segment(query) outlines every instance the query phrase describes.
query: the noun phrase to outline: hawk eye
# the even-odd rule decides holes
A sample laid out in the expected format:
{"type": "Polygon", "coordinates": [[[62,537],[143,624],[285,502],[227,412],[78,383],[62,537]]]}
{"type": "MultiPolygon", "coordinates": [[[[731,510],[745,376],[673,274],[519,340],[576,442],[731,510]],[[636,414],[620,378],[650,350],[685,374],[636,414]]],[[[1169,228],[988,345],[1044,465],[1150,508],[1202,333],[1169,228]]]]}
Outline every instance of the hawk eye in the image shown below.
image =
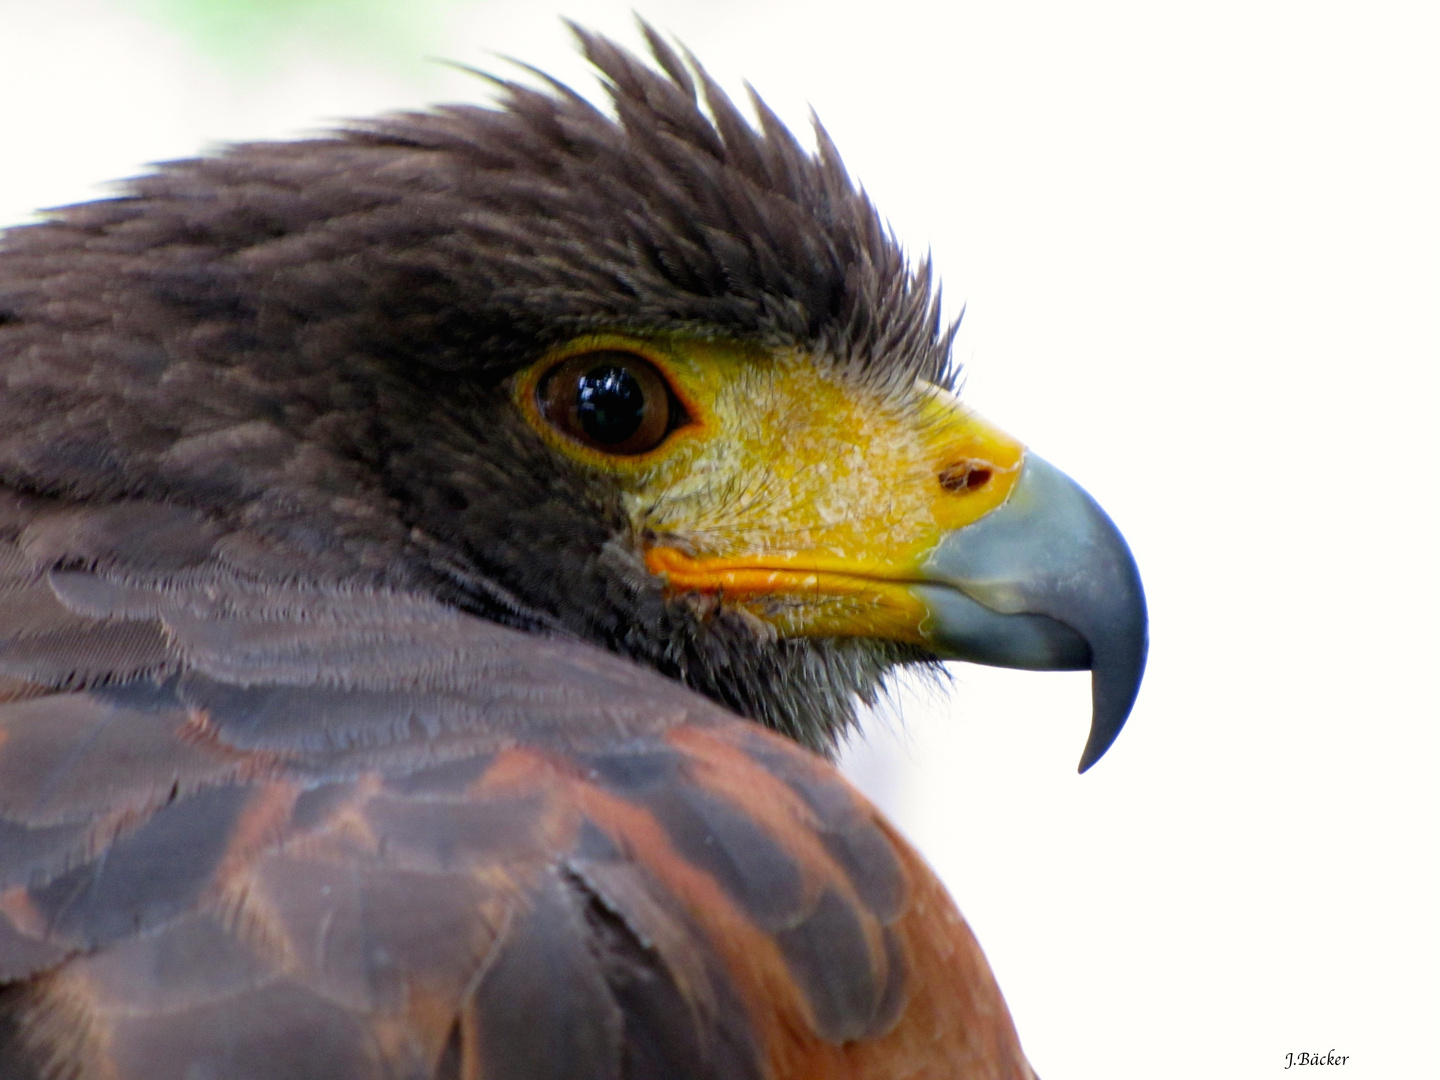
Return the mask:
{"type": "Polygon", "coordinates": [[[640,454],[657,447],[676,425],[674,420],[684,412],[674,400],[664,379],[649,362],[633,354],[615,350],[603,350],[568,358],[543,377],[537,388],[537,401],[542,415],[568,435],[596,449],[619,455],[640,454]]]}

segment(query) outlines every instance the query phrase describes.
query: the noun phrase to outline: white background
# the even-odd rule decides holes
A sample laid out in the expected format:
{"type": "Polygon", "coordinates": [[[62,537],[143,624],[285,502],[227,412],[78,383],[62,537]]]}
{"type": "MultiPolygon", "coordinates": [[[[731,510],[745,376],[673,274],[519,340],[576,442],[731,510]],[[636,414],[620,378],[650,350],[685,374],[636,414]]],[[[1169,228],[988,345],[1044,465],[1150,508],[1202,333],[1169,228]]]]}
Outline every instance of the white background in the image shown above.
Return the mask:
{"type": "MultiPolygon", "coordinates": [[[[747,77],[797,127],[811,104],[911,251],[933,250],[952,302],[969,305],[958,344],[974,405],[1088,486],[1128,535],[1146,580],[1152,615],[1151,670],[1126,733],[1091,774],[1074,775],[1088,717],[1088,677],[955,669],[951,687],[901,693],[846,765],[923,849],[953,891],[990,955],[1033,1063],[1044,1078],[1280,1077],[1286,1052],[1337,1050],[1350,1062],[1323,1075],[1350,1079],[1437,1075],[1436,405],[1440,310],[1440,61],[1433,4],[1219,1],[1203,3],[772,3],[635,0],[634,7],[687,42],[733,90],[747,77]]],[[[630,2],[397,2],[368,39],[339,33],[345,14],[312,11],[307,27],[235,41],[228,53],[140,1],[0,0],[0,222],[16,222],[35,207],[95,197],[98,183],[224,139],[285,136],[379,109],[482,97],[481,84],[423,59],[440,55],[495,70],[509,53],[591,87],[555,14],[563,12],[635,44],[630,2]]]]}

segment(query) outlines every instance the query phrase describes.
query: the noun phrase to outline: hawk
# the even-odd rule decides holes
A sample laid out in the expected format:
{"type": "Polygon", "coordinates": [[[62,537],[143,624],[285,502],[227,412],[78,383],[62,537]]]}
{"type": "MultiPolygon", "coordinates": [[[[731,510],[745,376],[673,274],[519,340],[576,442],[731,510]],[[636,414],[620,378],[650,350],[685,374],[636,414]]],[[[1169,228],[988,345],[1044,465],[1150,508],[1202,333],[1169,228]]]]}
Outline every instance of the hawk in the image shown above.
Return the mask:
{"type": "Polygon", "coordinates": [[[1108,517],[1067,477],[961,405],[930,266],[909,261],[820,128],[808,152],[757,98],[753,124],[698,65],[646,28],[652,61],[577,30],[614,106],[608,113],[560,84],[500,83],[501,103],[382,118],[312,141],[249,144],[156,168],[115,198],[66,208],[6,235],[0,248],[0,1076],[10,1080],[637,1080],[1032,1077],[986,960],[935,875],[826,759],[892,671],[952,658],[1026,668],[1092,670],[1095,714],[1081,769],[1105,752],[1129,713],[1145,663],[1146,609],[1134,561],[1108,517]]]}

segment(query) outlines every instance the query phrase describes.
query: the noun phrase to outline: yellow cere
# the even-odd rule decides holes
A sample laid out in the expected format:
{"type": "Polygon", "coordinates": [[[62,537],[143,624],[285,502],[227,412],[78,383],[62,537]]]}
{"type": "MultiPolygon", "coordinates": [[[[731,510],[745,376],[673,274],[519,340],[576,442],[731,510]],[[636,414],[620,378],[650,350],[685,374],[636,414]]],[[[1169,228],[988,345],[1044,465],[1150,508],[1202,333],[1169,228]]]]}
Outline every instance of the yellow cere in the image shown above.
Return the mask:
{"type": "Polygon", "coordinates": [[[863,378],[798,352],[770,353],[731,344],[674,339],[635,339],[605,335],[573,342],[518,382],[518,402],[551,442],[616,477],[648,566],[677,592],[708,593],[751,612],[785,635],[863,635],[922,642],[923,608],[904,586],[917,581],[919,567],[944,534],[974,522],[1006,500],[1021,470],[1023,446],[971,414],[950,394],[925,382],[901,391],[868,385],[863,378]],[[598,349],[622,349],[643,356],[667,379],[693,420],[652,451],[631,457],[610,456],[546,431],[531,400],[539,376],[559,359],[598,349]]]}

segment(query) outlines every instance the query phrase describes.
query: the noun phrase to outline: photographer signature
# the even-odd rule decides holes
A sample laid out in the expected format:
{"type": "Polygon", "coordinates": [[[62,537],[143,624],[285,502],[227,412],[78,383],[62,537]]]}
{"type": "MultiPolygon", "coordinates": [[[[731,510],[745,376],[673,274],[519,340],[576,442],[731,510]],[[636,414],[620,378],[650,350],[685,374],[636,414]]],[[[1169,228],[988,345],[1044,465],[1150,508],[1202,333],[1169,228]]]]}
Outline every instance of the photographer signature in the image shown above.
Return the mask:
{"type": "Polygon", "coordinates": [[[1339,1055],[1332,1049],[1327,1053],[1311,1052],[1285,1053],[1286,1060],[1285,1069],[1301,1065],[1344,1065],[1348,1060],[1349,1055],[1339,1055]]]}

